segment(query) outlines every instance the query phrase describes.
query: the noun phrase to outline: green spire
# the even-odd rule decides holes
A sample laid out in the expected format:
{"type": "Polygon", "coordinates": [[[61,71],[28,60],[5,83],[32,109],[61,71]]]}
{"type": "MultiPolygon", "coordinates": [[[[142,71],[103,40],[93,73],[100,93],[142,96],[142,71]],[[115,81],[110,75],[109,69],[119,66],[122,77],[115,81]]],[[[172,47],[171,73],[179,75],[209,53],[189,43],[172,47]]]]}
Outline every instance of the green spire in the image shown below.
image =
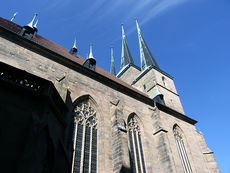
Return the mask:
{"type": "Polygon", "coordinates": [[[123,24],[121,25],[122,29],[122,48],[121,63],[121,69],[123,69],[126,65],[130,64],[134,64],[134,62],[132,58],[131,54],[128,47],[126,39],[124,30],[123,25],[123,24]]]}
{"type": "Polygon", "coordinates": [[[141,65],[141,69],[142,71],[146,69],[146,68],[150,66],[154,66],[158,68],[159,68],[158,64],[157,63],[153,57],[145,41],[144,40],[142,35],[140,29],[137,19],[136,18],[136,23],[138,34],[139,41],[140,53],[141,65]]]}

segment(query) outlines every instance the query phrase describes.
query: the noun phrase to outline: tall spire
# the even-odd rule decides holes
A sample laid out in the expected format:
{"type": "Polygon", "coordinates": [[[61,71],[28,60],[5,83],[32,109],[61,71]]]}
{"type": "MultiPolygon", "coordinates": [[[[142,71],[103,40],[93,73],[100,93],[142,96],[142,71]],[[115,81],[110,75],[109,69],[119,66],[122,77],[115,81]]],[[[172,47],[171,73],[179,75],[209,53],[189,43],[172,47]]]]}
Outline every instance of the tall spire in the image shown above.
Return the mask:
{"type": "Polygon", "coordinates": [[[139,43],[140,51],[141,65],[141,69],[142,71],[148,67],[150,66],[154,66],[158,68],[160,67],[158,65],[151,53],[145,41],[144,40],[142,35],[140,29],[137,19],[136,20],[136,24],[138,33],[139,43]]]}
{"type": "Polygon", "coordinates": [[[111,47],[111,60],[110,73],[115,76],[116,75],[114,62],[113,49],[112,45],[111,47]]]}
{"type": "Polygon", "coordinates": [[[127,43],[124,30],[123,25],[122,23],[121,27],[122,25],[122,48],[121,63],[121,69],[127,65],[130,64],[134,64],[134,62],[130,53],[127,43]]]}

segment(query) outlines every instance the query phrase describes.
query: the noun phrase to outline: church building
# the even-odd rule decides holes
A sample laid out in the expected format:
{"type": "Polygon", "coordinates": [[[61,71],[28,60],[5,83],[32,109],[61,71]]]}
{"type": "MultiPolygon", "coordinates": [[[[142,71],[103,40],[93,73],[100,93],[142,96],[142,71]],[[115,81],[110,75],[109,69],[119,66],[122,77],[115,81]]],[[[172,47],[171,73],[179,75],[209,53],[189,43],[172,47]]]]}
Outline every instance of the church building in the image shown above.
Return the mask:
{"type": "Polygon", "coordinates": [[[220,172],[212,151],[208,148],[202,133],[195,128],[197,121],[185,114],[178,94],[172,76],[163,70],[152,55],[144,39],[140,28],[136,19],[137,32],[139,41],[141,68],[135,65],[129,49],[123,25],[122,26],[122,50],[120,71],[116,74],[113,53],[113,48],[111,48],[111,68],[109,73],[96,65],[96,59],[93,55],[93,48],[90,44],[90,53],[86,59],[79,55],[77,45],[75,40],[73,47],[69,50],[37,34],[38,30],[38,22],[36,14],[31,22],[24,26],[20,26],[15,23],[0,17],[0,134],[1,138],[0,151],[0,163],[2,172],[33,173],[159,173],[216,173],[220,172]]]}

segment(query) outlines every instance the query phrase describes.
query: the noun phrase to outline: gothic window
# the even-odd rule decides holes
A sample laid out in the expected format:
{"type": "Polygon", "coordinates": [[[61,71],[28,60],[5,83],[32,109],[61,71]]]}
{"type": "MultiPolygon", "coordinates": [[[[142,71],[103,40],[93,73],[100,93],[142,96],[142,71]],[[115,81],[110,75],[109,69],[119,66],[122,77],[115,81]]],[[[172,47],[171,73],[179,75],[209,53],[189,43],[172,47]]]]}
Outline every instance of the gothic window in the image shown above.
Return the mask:
{"type": "Polygon", "coordinates": [[[176,124],[173,129],[174,135],[176,142],[176,143],[180,157],[180,159],[181,159],[184,170],[185,173],[192,173],[191,165],[190,164],[187,154],[184,143],[182,135],[182,132],[180,128],[176,124]]]}
{"type": "Polygon", "coordinates": [[[74,107],[74,122],[73,149],[74,147],[73,156],[72,169],[72,173],[96,173],[97,171],[97,121],[96,112],[92,106],[89,100],[89,99],[86,100],[78,104],[74,107]]]}
{"type": "Polygon", "coordinates": [[[132,116],[129,120],[128,122],[129,136],[130,155],[131,165],[132,169],[134,173],[146,173],[144,158],[143,151],[141,136],[141,134],[139,126],[137,120],[135,116],[132,116]]]}

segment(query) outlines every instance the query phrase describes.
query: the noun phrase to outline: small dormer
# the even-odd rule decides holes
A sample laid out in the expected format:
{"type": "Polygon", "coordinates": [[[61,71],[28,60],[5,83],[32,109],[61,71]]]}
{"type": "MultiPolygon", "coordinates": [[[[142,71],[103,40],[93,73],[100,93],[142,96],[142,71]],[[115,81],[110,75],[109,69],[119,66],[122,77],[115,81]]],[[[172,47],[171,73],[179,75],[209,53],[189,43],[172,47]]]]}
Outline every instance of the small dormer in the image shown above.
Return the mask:
{"type": "Polygon", "coordinates": [[[150,97],[154,102],[159,103],[163,105],[165,105],[164,96],[159,90],[156,82],[154,80],[154,86],[155,84],[154,88],[154,92],[153,92],[151,96],[150,94],[150,97]]]}
{"type": "Polygon", "coordinates": [[[83,65],[85,67],[90,69],[94,71],[96,70],[96,60],[93,56],[92,51],[92,44],[90,44],[90,52],[89,57],[88,57],[83,65]]]}
{"type": "Polygon", "coordinates": [[[76,46],[76,38],[74,41],[74,45],[73,46],[70,50],[69,53],[74,56],[77,57],[77,54],[78,50],[76,46]]]}
{"type": "Polygon", "coordinates": [[[28,24],[24,26],[23,27],[19,34],[20,35],[28,39],[32,39],[35,35],[36,37],[36,35],[38,31],[37,27],[38,19],[36,22],[34,26],[33,24],[35,19],[37,15],[36,12],[31,22],[28,24]]]}

